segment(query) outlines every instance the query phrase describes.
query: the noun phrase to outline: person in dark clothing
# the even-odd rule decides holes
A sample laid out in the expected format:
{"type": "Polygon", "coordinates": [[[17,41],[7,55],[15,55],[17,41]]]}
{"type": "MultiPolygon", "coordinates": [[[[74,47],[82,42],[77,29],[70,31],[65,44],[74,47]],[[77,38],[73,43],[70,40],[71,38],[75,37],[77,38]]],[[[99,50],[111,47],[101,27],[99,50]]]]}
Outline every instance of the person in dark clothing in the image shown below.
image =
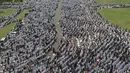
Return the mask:
{"type": "Polygon", "coordinates": [[[111,65],[110,68],[110,73],[113,73],[113,65],[111,65]]]}

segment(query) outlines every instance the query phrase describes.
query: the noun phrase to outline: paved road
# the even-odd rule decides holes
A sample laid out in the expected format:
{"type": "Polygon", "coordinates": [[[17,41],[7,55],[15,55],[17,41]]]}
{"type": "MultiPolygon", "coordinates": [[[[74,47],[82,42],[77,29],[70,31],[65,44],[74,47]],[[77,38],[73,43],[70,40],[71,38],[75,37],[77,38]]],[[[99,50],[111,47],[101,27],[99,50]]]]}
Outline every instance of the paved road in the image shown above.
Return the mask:
{"type": "MultiPolygon", "coordinates": [[[[58,47],[60,43],[62,37],[63,37],[61,28],[59,22],[59,21],[61,17],[60,13],[61,15],[62,2],[62,0],[59,0],[58,9],[57,7],[55,18],[55,22],[54,20],[55,24],[55,25],[57,33],[56,37],[57,39],[55,43],[53,44],[53,48],[54,47],[56,51],[58,51],[58,47]]],[[[52,52],[50,52],[49,55],[52,55],[52,52]]]]}

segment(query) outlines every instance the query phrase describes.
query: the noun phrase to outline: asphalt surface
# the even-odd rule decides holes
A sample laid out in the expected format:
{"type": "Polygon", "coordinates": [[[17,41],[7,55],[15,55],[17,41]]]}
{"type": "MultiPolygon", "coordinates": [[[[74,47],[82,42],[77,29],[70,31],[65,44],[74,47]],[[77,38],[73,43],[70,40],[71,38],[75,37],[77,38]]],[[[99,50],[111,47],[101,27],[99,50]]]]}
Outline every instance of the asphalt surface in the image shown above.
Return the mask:
{"type": "MultiPolygon", "coordinates": [[[[56,37],[57,39],[55,43],[54,42],[53,46],[55,49],[55,51],[58,51],[58,47],[60,44],[60,42],[62,38],[63,37],[61,28],[59,22],[59,21],[61,17],[61,12],[62,4],[62,0],[59,0],[58,9],[57,7],[55,18],[55,22],[54,20],[55,24],[55,25],[57,33],[56,37]]],[[[51,56],[53,53],[51,52],[47,55],[51,56]]]]}

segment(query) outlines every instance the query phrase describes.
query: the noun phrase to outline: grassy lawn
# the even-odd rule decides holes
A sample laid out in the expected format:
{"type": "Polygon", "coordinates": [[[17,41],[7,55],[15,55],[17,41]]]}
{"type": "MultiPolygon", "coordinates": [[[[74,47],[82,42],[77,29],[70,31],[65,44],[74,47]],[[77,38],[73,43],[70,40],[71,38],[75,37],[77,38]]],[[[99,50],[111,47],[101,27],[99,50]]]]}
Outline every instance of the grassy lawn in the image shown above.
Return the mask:
{"type": "Polygon", "coordinates": [[[102,4],[115,3],[130,3],[130,0],[96,0],[97,4],[102,4]]]}
{"type": "Polygon", "coordinates": [[[130,8],[104,8],[106,9],[102,9],[98,10],[103,17],[110,22],[121,27],[125,28],[126,30],[126,28],[129,29],[130,29],[130,8]]]}
{"type": "MultiPolygon", "coordinates": [[[[17,22],[14,22],[10,24],[5,26],[6,27],[0,28],[0,39],[4,37],[10,32],[13,27],[14,29],[14,25],[15,26],[17,22]]],[[[19,19],[24,17],[25,13],[27,13],[29,9],[26,9],[24,10],[18,15],[15,17],[19,19]]],[[[8,13],[9,14],[13,13],[13,11],[11,12],[9,12],[2,14],[0,14],[1,15],[5,16],[6,14],[6,17],[8,13]]],[[[8,9],[6,10],[8,11],[8,9]]],[[[9,11],[10,11],[10,10],[9,9],[9,11]]]]}
{"type": "Polygon", "coordinates": [[[6,26],[2,28],[0,28],[0,39],[6,36],[11,30],[12,28],[13,30],[13,28],[16,24],[18,22],[15,22],[11,23],[11,24],[6,26]]]}
{"type": "Polygon", "coordinates": [[[20,19],[24,17],[24,16],[28,11],[30,9],[24,9],[23,12],[22,10],[20,14],[15,17],[19,19],[20,19]]]}
{"type": "MultiPolygon", "coordinates": [[[[12,23],[11,24],[6,26],[2,28],[0,28],[0,39],[6,36],[10,31],[16,24],[16,22],[12,23]]],[[[7,16],[15,12],[16,12],[17,9],[12,8],[9,8],[5,9],[0,9],[0,16],[7,16]]]]}
{"type": "MultiPolygon", "coordinates": [[[[15,12],[16,12],[17,9],[12,8],[8,8],[6,9],[0,9],[0,17],[3,16],[7,16],[15,12]]],[[[25,13],[27,13],[29,9],[25,9],[22,11],[21,12],[19,15],[15,16],[19,19],[24,17],[25,13]]]]}
{"type": "Polygon", "coordinates": [[[7,16],[15,12],[16,12],[17,9],[12,8],[9,8],[5,9],[0,9],[0,16],[7,16]]]}

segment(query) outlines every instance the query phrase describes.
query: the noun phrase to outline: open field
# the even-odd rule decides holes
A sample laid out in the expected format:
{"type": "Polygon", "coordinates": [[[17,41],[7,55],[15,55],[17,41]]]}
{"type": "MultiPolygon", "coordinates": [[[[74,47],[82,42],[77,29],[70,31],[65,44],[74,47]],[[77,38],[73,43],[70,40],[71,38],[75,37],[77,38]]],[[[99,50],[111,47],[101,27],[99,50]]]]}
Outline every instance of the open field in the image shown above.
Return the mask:
{"type": "MultiPolygon", "coordinates": [[[[4,37],[9,33],[12,28],[14,28],[17,22],[14,22],[10,24],[5,26],[6,27],[0,28],[0,39],[4,37]]],[[[16,9],[12,9],[11,8],[9,9],[4,9],[4,11],[8,11],[2,14],[0,14],[0,16],[7,16],[12,13],[14,12],[14,10],[16,11],[16,9]]],[[[19,19],[24,17],[25,13],[29,12],[28,11],[28,9],[24,9],[26,10],[21,11],[21,13],[15,17],[19,19]]],[[[1,10],[2,10],[2,9],[1,8],[1,10]]]]}
{"type": "Polygon", "coordinates": [[[102,9],[98,10],[103,17],[110,22],[121,27],[125,28],[126,30],[126,28],[129,29],[130,29],[130,8],[104,8],[106,9],[102,9]]]}
{"type": "Polygon", "coordinates": [[[17,9],[12,8],[9,8],[5,9],[0,9],[0,16],[7,16],[15,12],[16,12],[17,9]]]}
{"type": "Polygon", "coordinates": [[[130,0],[96,0],[97,4],[102,4],[115,3],[130,3],[130,0]]]}
{"type": "Polygon", "coordinates": [[[28,11],[30,9],[24,9],[23,12],[22,10],[20,14],[15,17],[19,19],[20,19],[24,17],[24,16],[28,11]]]}
{"type": "Polygon", "coordinates": [[[18,22],[14,22],[2,28],[0,28],[0,39],[6,36],[11,30],[12,28],[13,30],[13,28],[16,24],[18,22]]]}

